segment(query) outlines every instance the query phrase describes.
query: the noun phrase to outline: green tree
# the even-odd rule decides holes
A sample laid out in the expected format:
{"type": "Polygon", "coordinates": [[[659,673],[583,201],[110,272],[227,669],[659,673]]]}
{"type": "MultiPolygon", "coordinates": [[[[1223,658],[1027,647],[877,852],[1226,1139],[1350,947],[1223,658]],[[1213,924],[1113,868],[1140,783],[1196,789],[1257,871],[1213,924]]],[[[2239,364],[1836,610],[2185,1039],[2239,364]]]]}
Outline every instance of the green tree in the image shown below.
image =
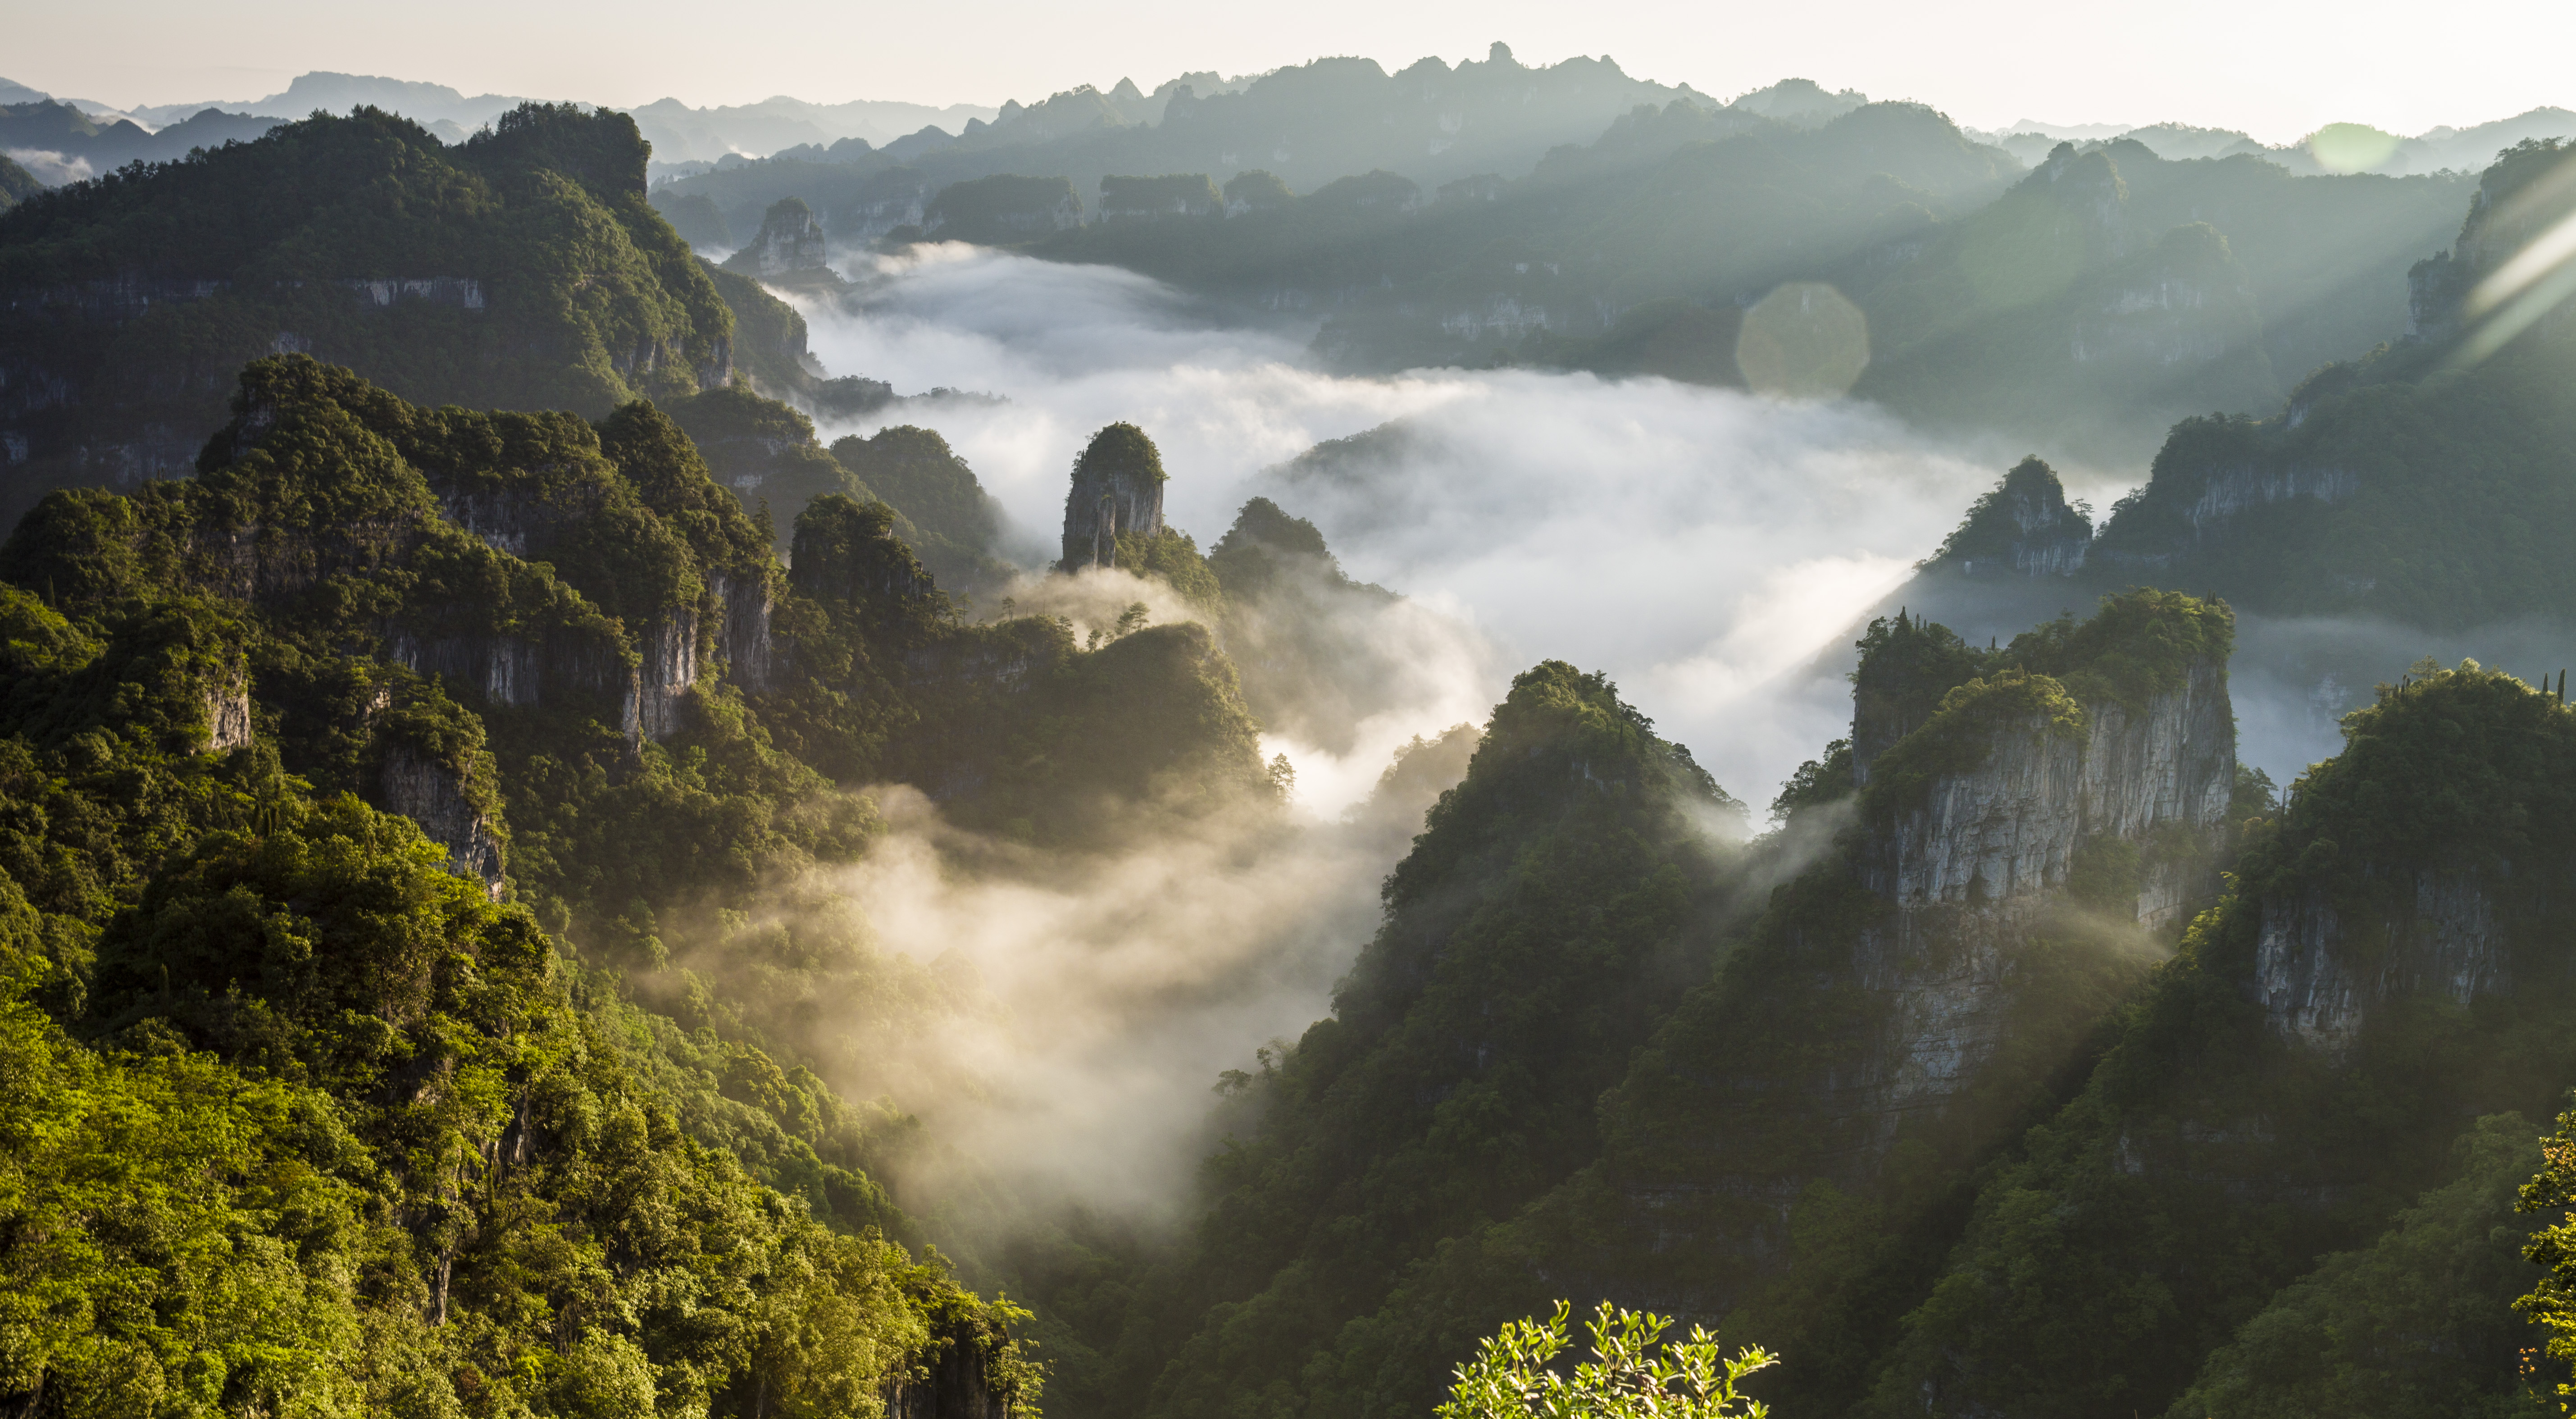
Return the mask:
{"type": "Polygon", "coordinates": [[[1569,1345],[1570,1302],[1559,1301],[1552,1319],[1511,1321],[1481,1343],[1475,1361],[1458,1367],[1450,1399],[1436,1411],[1440,1419],[1698,1419],[1763,1419],[1768,1407],[1737,1392],[1743,1378],[1777,1362],[1777,1357],[1752,1345],[1727,1358],[1712,1334],[1696,1324],[1682,1342],[1668,1343],[1661,1338],[1671,1322],[1657,1315],[1617,1308],[1604,1299],[1587,1325],[1593,1342],[1591,1359],[1575,1366],[1570,1375],[1548,1367],[1569,1345]]]}

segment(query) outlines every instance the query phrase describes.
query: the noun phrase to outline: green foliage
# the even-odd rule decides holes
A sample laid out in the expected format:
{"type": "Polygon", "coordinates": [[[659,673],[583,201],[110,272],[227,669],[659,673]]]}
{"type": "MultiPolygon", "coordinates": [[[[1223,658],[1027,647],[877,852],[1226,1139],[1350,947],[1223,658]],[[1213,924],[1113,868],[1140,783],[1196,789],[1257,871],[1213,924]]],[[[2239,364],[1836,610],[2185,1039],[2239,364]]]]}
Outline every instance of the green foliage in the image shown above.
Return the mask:
{"type": "Polygon", "coordinates": [[[1160,484],[1169,480],[1156,447],[1148,436],[1134,424],[1121,421],[1106,425],[1093,436],[1075,462],[1074,475],[1077,481],[1104,484],[1116,479],[1160,484]]]}
{"type": "Polygon", "coordinates": [[[1661,1338],[1672,1322],[1660,1316],[1617,1308],[1605,1299],[1587,1325],[1593,1341],[1591,1357],[1564,1375],[1549,1366],[1569,1345],[1570,1303],[1560,1301],[1552,1319],[1510,1321],[1480,1345],[1475,1361],[1459,1367],[1450,1398],[1436,1411],[1440,1419],[1548,1419],[1558,1416],[1598,1416],[1602,1419],[1645,1419],[1654,1415],[1681,1419],[1763,1419],[1768,1407],[1738,1394],[1738,1386],[1749,1375],[1776,1363],[1778,1358],[1754,1346],[1728,1358],[1705,1327],[1694,1326],[1684,1340],[1667,1343],[1661,1338]]]}
{"type": "Polygon", "coordinates": [[[2056,539],[2089,541],[2094,531],[2089,518],[2066,504],[2057,472],[2033,455],[2016,464],[1994,488],[1981,495],[1932,559],[1932,563],[1995,562],[2014,568],[2017,553],[2038,531],[2056,539]]]}
{"type": "Polygon", "coordinates": [[[2501,1162],[2473,1149],[2477,1179],[2390,1226],[2392,1213],[2441,1181],[2459,1117],[2544,1106],[2576,1062],[2566,1043],[2573,1002],[2550,963],[2564,953],[2555,895],[2501,890],[2503,866],[2553,882],[2576,857],[2565,823],[2576,788],[2576,717],[2512,678],[2468,668],[2413,677],[2346,721],[2347,752],[2309,771],[2274,822],[2248,838],[2227,896],[2192,925],[2176,958],[2158,971],[2079,1094],[1983,1181],[1957,1249],[1880,1364],[1871,1412],[1958,1412],[1979,1406],[2166,1407],[2201,1371],[2212,1395],[2260,1414],[2276,1390],[2219,1348],[2297,1345],[2331,1325],[2331,1348],[2305,1351],[2320,1380],[2406,1412],[2396,1395],[2470,1393],[2508,1413],[2521,1401],[2499,1308],[2522,1283],[2480,1251],[2492,1224],[2470,1220],[2501,1162]],[[2519,987],[2510,993],[2362,992],[2342,1043],[2310,1044],[2269,1020],[2256,979],[2270,913],[2330,907],[2343,925],[2325,939],[2347,970],[2392,968],[2426,940],[2417,884],[2435,873],[2471,874],[2495,905],[2487,945],[2519,987]],[[2429,1313],[2476,1314],[2475,1288],[2488,1288],[2473,1359],[2413,1348],[2429,1313]],[[2322,1253],[2360,1247],[2366,1258],[2333,1263],[2316,1286],[2286,1293],[2322,1253]],[[2448,1255],[2414,1275],[2369,1279],[2402,1259],[2448,1255]]]}
{"type": "Polygon", "coordinates": [[[1279,1414],[1432,1406],[1438,1369],[1511,1313],[1512,1298],[1489,1287],[1418,1326],[1422,1308],[1397,1283],[1544,1192],[1595,1155],[1594,1102],[1681,984],[1705,972],[1726,898],[1702,816],[1740,812],[1676,746],[1663,742],[1603,678],[1551,661],[1518,676],[1458,786],[1444,795],[1385,888],[1386,922],[1336,992],[1334,1013],[1249,1079],[1229,1114],[1234,1136],[1204,1167],[1212,1202],[1164,1299],[1139,1310],[1167,1332],[1155,1348],[1174,1357],[1154,1386],[1149,1412],[1279,1414]]]}
{"type": "MultiPolygon", "coordinates": [[[[2409,273],[2418,337],[2316,369],[2276,418],[2215,413],[2176,424],[2156,455],[2150,482],[2113,509],[2095,559],[2115,577],[2147,564],[2175,584],[2221,586],[2240,604],[2278,615],[2372,614],[2419,626],[2462,627],[2576,606],[2576,589],[2551,533],[2571,516],[2569,462],[2576,410],[2564,396],[2576,354],[2563,319],[2483,326],[2465,307],[2471,289],[2533,237],[2569,214],[2566,183],[2541,180],[2570,161],[2559,149],[2509,151],[2484,177],[2452,249],[2409,273]],[[2261,487],[2296,491],[2292,497],[2255,496],[2261,487]]],[[[2356,339],[2326,353],[2344,356],[2370,342],[2356,339]]],[[[2512,317],[2538,316],[2547,299],[2512,317]]]]}
{"type": "Polygon", "coordinates": [[[846,436],[833,443],[830,452],[859,484],[894,507],[908,529],[907,540],[942,584],[961,590],[999,584],[1007,579],[1007,569],[992,553],[1000,530],[998,507],[966,464],[936,431],[905,425],[885,427],[869,437],[846,436]]]}
{"type": "Polygon", "coordinates": [[[1116,565],[1121,569],[1164,580],[1187,601],[1208,611],[1220,611],[1225,604],[1224,591],[1216,574],[1198,552],[1193,538],[1167,526],[1151,534],[1121,530],[1117,536],[1116,565]]]}
{"type": "Polygon", "coordinates": [[[816,442],[812,418],[792,407],[739,384],[665,402],[664,409],[700,449],[713,476],[732,485],[744,505],[767,505],[772,522],[789,527],[813,499],[833,494],[868,496],[867,490],[855,484],[847,470],[816,442]]]}
{"type": "Polygon", "coordinates": [[[45,190],[44,186],[20,164],[4,154],[0,154],[0,213],[45,190]]]}
{"type": "Polygon", "coordinates": [[[308,349],[420,405],[568,408],[594,418],[639,395],[672,396],[724,378],[733,320],[688,249],[643,199],[644,144],[625,115],[532,105],[478,141],[451,149],[410,122],[372,110],[281,125],[256,141],[200,150],[177,162],[134,166],[0,215],[0,285],[28,295],[0,325],[0,348],[56,371],[79,395],[22,426],[32,449],[5,514],[13,516],[46,487],[104,480],[109,469],[81,451],[85,445],[131,444],[142,425],[201,431],[221,421],[223,393],[240,365],[281,348],[308,349]],[[160,282],[155,297],[119,321],[76,308],[84,282],[160,282]],[[390,280],[448,283],[383,305],[353,283],[390,280]]]}
{"type": "MultiPolygon", "coordinates": [[[[192,482],[51,497],[0,551],[0,871],[29,907],[0,917],[22,996],[101,1051],[204,1053],[241,1077],[301,1090],[355,1141],[341,1171],[363,1248],[293,1261],[341,1289],[307,1329],[368,1413],[868,1412],[880,1395],[982,1385],[1022,1403],[1040,1381],[993,1308],[879,1235],[916,1235],[871,1174],[916,1124],[889,1104],[851,1107],[830,1086],[883,1065],[868,1052],[959,1007],[953,986],[879,948],[855,913],[806,884],[810,868],[856,859],[878,828],[873,808],[834,779],[948,784],[959,820],[1044,841],[1109,846],[1136,825],[1275,802],[1229,663],[1201,627],[1142,628],[1088,653],[1053,619],[960,626],[901,539],[892,508],[829,494],[800,516],[793,578],[672,416],[638,400],[593,426],[573,417],[420,409],[342,371],[296,357],[257,363],[192,482]],[[629,730],[628,689],[694,623],[700,673],[649,737],[629,730]],[[471,838],[509,856],[497,894],[456,856],[471,838]],[[381,810],[396,782],[433,785],[419,826],[381,810]],[[518,694],[489,668],[505,656],[537,678],[541,695],[518,694]]],[[[190,1294],[153,1308],[170,1333],[68,1328],[174,1354],[235,1344],[190,1294]]],[[[750,396],[701,407],[748,436],[809,425],[750,396]]],[[[218,1210],[183,1225],[284,1235],[266,1214],[237,1225],[218,1210]]],[[[172,1261],[174,1284],[233,1284],[172,1261]]]]}
{"type": "Polygon", "coordinates": [[[1838,739],[1828,744],[1823,758],[1803,761],[1782,787],[1770,806],[1769,820],[1776,824],[1787,822],[1801,812],[1827,806],[1850,798],[1854,792],[1852,742],[1848,739],[1838,739]]]}
{"type": "Polygon", "coordinates": [[[1971,772],[1983,765],[2001,735],[2033,729],[2057,737],[2079,737],[2088,725],[2085,709],[2056,678],[2012,666],[1948,690],[1928,719],[1872,762],[1866,802],[1872,812],[1891,815],[1920,806],[1936,780],[1971,772]]]}
{"type": "Polygon", "coordinates": [[[2521,1256],[2526,1228],[2512,1222],[2514,1194],[2541,1161],[2528,1124],[2518,1113],[2484,1117],[2454,1145],[2457,1179],[2422,1196],[2364,1248],[2321,1258],[2315,1270],[2283,1289],[2207,1361],[2197,1381],[2166,1411],[2170,1419],[2280,1419],[2314,1414],[2530,1416],[2548,1412],[2528,1380],[2531,1331],[2495,1300],[2531,1284],[2533,1269],[2521,1256]]]}

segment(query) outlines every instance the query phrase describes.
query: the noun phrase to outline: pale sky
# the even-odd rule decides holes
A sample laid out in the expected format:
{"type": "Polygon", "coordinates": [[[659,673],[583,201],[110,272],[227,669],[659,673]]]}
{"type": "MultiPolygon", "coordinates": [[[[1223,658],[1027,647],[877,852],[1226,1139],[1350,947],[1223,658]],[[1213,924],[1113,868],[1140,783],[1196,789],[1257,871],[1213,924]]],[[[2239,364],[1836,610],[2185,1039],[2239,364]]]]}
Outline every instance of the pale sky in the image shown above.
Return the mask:
{"type": "Polygon", "coordinates": [[[2501,118],[2544,104],[2576,108],[2576,74],[2565,65],[2576,9],[2562,0],[2453,5],[2367,0],[2342,5],[2176,0],[2147,5],[2018,0],[1940,6],[1916,0],[1830,0],[1826,3],[1566,5],[1562,0],[1314,0],[1268,5],[1132,0],[1111,8],[1043,0],[989,0],[977,5],[860,5],[788,0],[725,7],[665,0],[462,0],[420,7],[324,0],[251,1],[109,0],[98,7],[11,3],[0,75],[60,95],[122,106],[262,97],[314,68],[437,82],[460,89],[631,106],[669,95],[695,105],[746,102],[781,93],[824,102],[864,98],[992,104],[1131,77],[1147,88],[1186,70],[1254,73],[1330,54],[1362,54],[1395,69],[1420,57],[1478,58],[1499,38],[1531,65],[1582,53],[1611,56],[1635,76],[1692,85],[1721,98],[1789,76],[1934,104],[1965,126],[1996,128],[2027,117],[2063,124],[2186,121],[2285,143],[2328,121],[2359,121],[2404,134],[2501,118]]]}

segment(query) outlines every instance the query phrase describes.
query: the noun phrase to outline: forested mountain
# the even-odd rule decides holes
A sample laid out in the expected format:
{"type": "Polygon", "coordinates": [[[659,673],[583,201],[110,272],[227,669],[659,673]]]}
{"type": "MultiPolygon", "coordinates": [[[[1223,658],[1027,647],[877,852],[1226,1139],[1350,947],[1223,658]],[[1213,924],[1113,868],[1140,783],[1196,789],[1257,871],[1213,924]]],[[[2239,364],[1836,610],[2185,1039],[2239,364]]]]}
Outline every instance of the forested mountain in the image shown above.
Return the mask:
{"type": "MultiPolygon", "coordinates": [[[[2573,620],[2569,277],[2576,148],[2525,141],[2472,178],[2311,156],[2308,173],[2183,127],[2006,152],[1930,109],[1792,81],[1723,104],[1586,59],[1529,69],[1502,47],[1463,66],[1323,60],[1257,77],[1083,89],[881,142],[856,106],[609,112],[319,74],[289,92],[495,111],[470,138],[362,105],[52,190],[0,170],[0,1408],[19,1414],[661,1415],[1308,1419],[1429,1414],[1479,1338],[1563,1299],[1649,1308],[1785,1354],[1752,1392],[1801,1415],[2539,1415],[2576,1318],[2576,1084],[2576,719],[2557,685],[2425,661],[2343,721],[2344,748],[2282,789],[2238,760],[2237,619],[2342,616],[2448,630],[2573,620]],[[841,258],[920,239],[971,241],[1167,281],[1216,318],[1304,322],[1319,366],[1287,375],[1386,408],[1366,373],[1499,364],[1867,401],[1863,421],[2030,445],[1855,644],[1850,725],[1753,813],[1602,674],[1540,659],[1474,724],[1432,732],[1492,648],[1471,620],[1355,578],[1300,509],[1322,482],[1391,475],[1416,425],[1331,441],[1216,504],[1145,424],[1020,393],[958,407],[821,367],[804,319],[871,318],[841,258]],[[1040,568],[965,454],[1057,441],[1063,521],[1040,568]],[[1165,1086],[1248,1054],[1148,1130],[1088,1109],[1086,1068],[1165,1086]],[[2162,441],[2148,483],[2097,518],[2049,459],[2123,457],[2162,441]],[[715,150],[754,130],[803,146],[651,186],[659,130],[715,150]],[[1073,1178],[1144,1132],[1189,1182],[1073,1178]],[[1405,735],[1374,790],[1297,812],[1300,767],[1366,779],[1405,735]],[[981,974],[1006,940],[1061,972],[1013,995],[981,974]],[[1236,509],[1205,543],[1166,509],[1236,509]]],[[[1719,408],[1774,433],[1857,411],[1516,373],[1487,382],[1719,408]]],[[[143,134],[45,101],[0,112],[65,136],[50,152],[143,134]]],[[[1158,372],[1070,365],[1087,402],[1158,372]]],[[[1188,439],[1270,438],[1218,415],[1188,439]]]]}
{"type": "Polygon", "coordinates": [[[665,397],[726,385],[735,369],[733,317],[698,261],[643,200],[646,148],[624,116],[525,107],[473,142],[452,150],[411,123],[371,111],[288,124],[255,143],[224,146],[42,195],[0,216],[0,432],[9,440],[8,490],[0,515],[13,519],[46,487],[124,483],[186,469],[247,360],[281,351],[314,351],[424,403],[576,409],[596,418],[637,395],[665,397]]]}
{"type": "Polygon", "coordinates": [[[1228,164],[1159,179],[1111,177],[1095,188],[1060,163],[948,184],[926,157],[905,166],[774,163],[658,188],[654,202],[702,240],[750,243],[772,198],[791,191],[813,211],[825,242],[846,247],[912,234],[1019,246],[1050,259],[1117,264],[1248,309],[1320,320],[1317,354],[1345,370],[1514,363],[1764,386],[1740,358],[1748,309],[1783,282],[1829,283],[1856,313],[1856,390],[1928,425],[2009,432],[2085,458],[2143,454],[2175,419],[2213,409],[2256,415],[2273,409],[2305,369],[2406,332],[2405,271],[2446,239],[2467,183],[2458,177],[2297,176],[2257,156],[2167,161],[2136,141],[2062,147],[2030,174],[1920,105],[1850,103],[1767,117],[1751,96],[1723,109],[1685,98],[1623,114],[1587,147],[1560,146],[1532,168],[1431,185],[1394,170],[1350,171],[1303,193],[1276,173],[1228,164]]]}
{"type": "Polygon", "coordinates": [[[211,106],[152,130],[122,118],[102,121],[69,104],[40,100],[0,105],[0,149],[32,150],[84,168],[83,176],[102,175],[135,161],[175,161],[195,149],[257,138],[284,120],[260,114],[277,111],[239,112],[211,106]]]}
{"type": "Polygon", "coordinates": [[[876,148],[857,142],[783,153],[770,161],[687,177],[669,185],[672,197],[705,195],[723,212],[737,243],[748,239],[768,205],[786,196],[801,197],[823,214],[836,239],[850,245],[869,240],[898,223],[873,224],[869,194],[903,181],[935,191],[955,182],[997,174],[1065,177],[1088,208],[1110,176],[1202,172],[1221,185],[1247,169],[1271,171],[1301,190],[1385,168],[1426,190],[1480,173],[1524,173],[1553,147],[1591,141],[1614,119],[1642,104],[1659,106],[1684,98],[1715,106],[1695,91],[1630,78],[1609,60],[1578,57],[1542,69],[1522,65],[1498,42],[1485,60],[1452,65],[1429,57],[1390,75],[1372,59],[1328,58],[1231,83],[1188,74],[1146,94],[1124,81],[1107,94],[1087,85],[1032,105],[1006,104],[991,124],[971,120],[961,134],[925,133],[876,148]]]}
{"type": "Polygon", "coordinates": [[[862,851],[877,821],[834,780],[940,783],[958,817],[1043,842],[1099,842],[1137,809],[1180,815],[1271,793],[1225,658],[1195,626],[1144,629],[1087,652],[1053,619],[960,625],[876,505],[827,495],[797,518],[792,574],[670,418],[637,401],[603,419],[425,409],[298,355],[252,365],[194,480],[52,494],[0,549],[8,648],[0,882],[10,958],[9,1235],[52,1228],[53,1245],[7,1251],[13,1291],[42,1305],[9,1319],[7,1387],[21,1405],[197,1404],[379,1413],[627,1413],[658,1403],[726,1413],[833,1412],[930,1386],[941,1408],[1035,1387],[992,1309],[891,1240],[919,1236],[870,1175],[886,1121],[835,1097],[909,1011],[941,1009],[937,982],[858,938],[752,925],[784,875],[862,851]],[[88,1188],[107,1165],[135,1201],[102,1217],[88,1188]],[[131,1315],[108,1302],[138,1269],[158,1279],[131,1315]],[[768,982],[709,999],[708,980],[768,982]]]}
{"type": "Polygon", "coordinates": [[[2554,549],[2576,514],[2567,501],[2572,408],[2566,396],[2576,345],[2558,287],[2503,272],[2515,253],[2576,210],[2576,151],[2552,142],[2515,148],[2482,174],[2452,245],[2409,271],[2410,331],[2405,337],[2307,373],[2287,399],[2249,415],[2203,415],[2177,423],[2156,456],[2149,482],[2111,509],[2098,530],[2075,523],[2052,474],[2018,492],[2016,523],[1955,541],[1903,595],[1986,624],[2062,603],[2070,586],[2107,589],[2147,580],[2214,589],[2246,608],[2279,615],[2364,614],[2419,628],[2465,629],[2524,615],[2576,616],[2576,587],[2554,549]]]}
{"type": "Polygon", "coordinates": [[[2425,671],[2350,722],[2350,748],[2276,800],[2233,760],[2224,606],[2144,591],[1984,651],[1929,623],[1881,621],[1864,641],[1852,737],[1807,767],[1773,807],[1780,833],[1734,850],[1667,827],[1708,789],[1629,766],[1655,746],[1596,681],[1547,665],[1518,680],[1469,772],[1390,883],[1387,925],[1338,994],[1335,1015],[1236,1084],[1200,1230],[1094,1326],[1109,1381],[1059,1394],[1059,1411],[1262,1414],[1422,1412],[1474,1338],[1569,1291],[1706,1319],[1793,1357],[1759,1392],[1805,1413],[2301,1412],[2320,1393],[2354,1413],[2541,1413],[2526,1360],[2539,1340],[2510,1304],[2536,1283],[2513,1193],[2539,1163],[2533,1137],[2567,1080],[2568,941],[2540,864],[2561,861],[2576,719],[2553,697],[2476,667],[2425,671]]]}
{"type": "Polygon", "coordinates": [[[2270,414],[2306,370],[2407,331],[2406,270],[2440,247],[2467,192],[2465,179],[2298,176],[2252,156],[2169,162],[2126,140],[2083,150],[2065,144],[1994,205],[1859,262],[1838,283],[1869,315],[1871,363],[1854,390],[1931,427],[2008,429],[2074,451],[2148,447],[2178,418],[2211,412],[2270,414]]]}

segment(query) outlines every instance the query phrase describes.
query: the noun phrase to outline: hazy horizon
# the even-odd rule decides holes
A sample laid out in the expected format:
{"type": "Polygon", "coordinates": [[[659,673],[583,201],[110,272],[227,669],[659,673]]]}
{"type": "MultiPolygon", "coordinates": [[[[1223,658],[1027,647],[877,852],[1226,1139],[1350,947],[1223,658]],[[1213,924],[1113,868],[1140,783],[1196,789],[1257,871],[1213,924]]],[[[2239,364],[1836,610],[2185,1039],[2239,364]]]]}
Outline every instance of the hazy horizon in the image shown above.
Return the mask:
{"type": "Polygon", "coordinates": [[[2242,130],[2269,144],[2290,143],[2328,122],[2361,122],[2404,135],[2484,123],[2573,98],[2547,44],[2515,43],[2565,25],[2536,2],[2489,6],[2474,23],[2427,30],[2388,4],[2357,5],[2321,17],[2310,7],[2169,6],[2160,24],[2128,12],[2000,4],[1934,13],[1876,0],[1822,22],[1797,14],[1737,14],[1720,21],[1664,3],[1573,15],[1524,2],[1470,8],[1452,1],[1393,12],[1334,1],[1258,22],[1155,3],[1106,28],[1076,12],[1006,0],[960,44],[954,24],[926,13],[880,12],[864,19],[811,3],[773,7],[759,32],[698,33],[700,12],[579,2],[534,13],[470,1],[427,29],[305,0],[256,6],[256,22],[167,0],[140,0],[121,44],[103,50],[77,11],[23,16],[8,78],[58,96],[126,109],[180,103],[245,103],[283,91],[297,74],[326,71],[444,84],[464,94],[501,93],[634,108],[669,96],[701,109],[787,96],[824,104],[863,100],[985,107],[1128,78],[1148,89],[1183,72],[1255,73],[1353,53],[1395,71],[1426,56],[1479,60],[1498,38],[1533,67],[1584,54],[1614,59],[1629,74],[1726,98],[1790,77],[1933,105],[1964,126],[1996,131],[2027,120],[2058,126],[2179,123],[2242,130]]]}

